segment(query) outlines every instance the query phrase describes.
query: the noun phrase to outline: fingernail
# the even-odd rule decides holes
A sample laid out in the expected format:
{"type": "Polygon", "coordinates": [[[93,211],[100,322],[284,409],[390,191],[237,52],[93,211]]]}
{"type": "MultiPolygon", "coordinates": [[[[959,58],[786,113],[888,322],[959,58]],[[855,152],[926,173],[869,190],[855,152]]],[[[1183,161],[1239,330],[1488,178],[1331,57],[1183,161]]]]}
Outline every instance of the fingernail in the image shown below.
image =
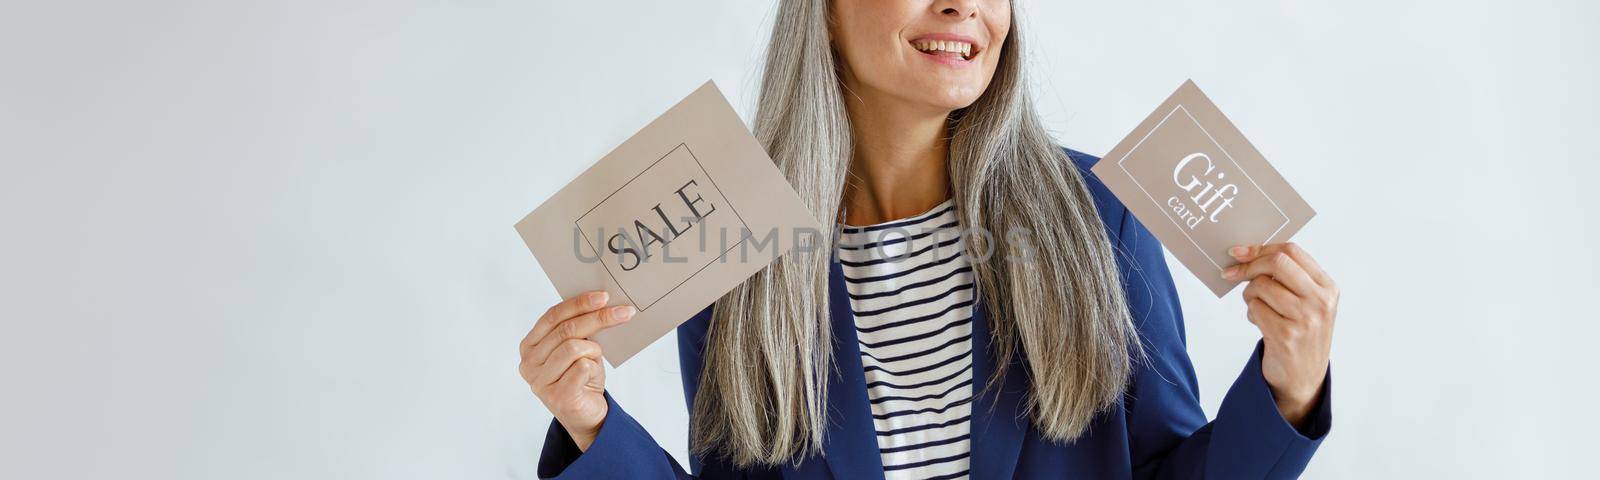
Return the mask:
{"type": "Polygon", "coordinates": [[[1232,256],[1237,257],[1242,257],[1248,254],[1249,248],[1245,246],[1233,246],[1229,251],[1232,256]]]}
{"type": "Polygon", "coordinates": [[[593,292],[588,294],[586,300],[587,305],[591,308],[597,308],[604,305],[608,297],[608,292],[593,292]]]}
{"type": "Polygon", "coordinates": [[[1222,278],[1231,280],[1237,275],[1238,267],[1230,267],[1222,271],[1222,278]]]}
{"type": "Polygon", "coordinates": [[[629,319],[636,312],[633,306],[620,306],[614,308],[610,311],[612,319],[620,321],[629,319]]]}

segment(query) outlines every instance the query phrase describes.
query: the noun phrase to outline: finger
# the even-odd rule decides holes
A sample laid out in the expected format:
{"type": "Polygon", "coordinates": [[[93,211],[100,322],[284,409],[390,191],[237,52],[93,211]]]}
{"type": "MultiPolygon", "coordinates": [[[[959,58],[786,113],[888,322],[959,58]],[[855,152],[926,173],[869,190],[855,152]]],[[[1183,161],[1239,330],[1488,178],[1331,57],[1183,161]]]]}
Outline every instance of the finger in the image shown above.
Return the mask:
{"type": "Polygon", "coordinates": [[[569,298],[553,306],[544,313],[525,337],[520,345],[520,349],[524,350],[537,343],[559,323],[576,316],[597,310],[604,306],[609,296],[608,292],[600,291],[590,291],[569,298]]]}
{"type": "Polygon", "coordinates": [[[576,396],[586,390],[603,391],[604,387],[603,369],[598,362],[586,358],[577,360],[566,370],[555,384],[557,391],[576,396]]]}
{"type": "Polygon", "coordinates": [[[1242,262],[1252,260],[1256,257],[1281,252],[1287,254],[1298,263],[1317,284],[1326,287],[1334,286],[1333,279],[1326,272],[1304,248],[1294,241],[1281,243],[1253,246],[1238,246],[1230,250],[1230,254],[1236,253],[1240,247],[1247,248],[1244,256],[1234,255],[1235,258],[1242,262]]]}
{"type": "Polygon", "coordinates": [[[1285,318],[1280,315],[1262,300],[1258,298],[1253,298],[1247,301],[1247,317],[1251,323],[1257,326],[1262,332],[1263,336],[1274,336],[1279,326],[1287,322],[1285,318]],[[1270,330],[1275,333],[1269,333],[1270,330]]]}
{"type": "Polygon", "coordinates": [[[541,385],[547,385],[555,382],[572,364],[581,359],[588,359],[598,362],[602,359],[602,348],[598,343],[583,339],[567,339],[560,344],[551,355],[548,361],[541,366],[534,381],[541,385]]]}
{"type": "Polygon", "coordinates": [[[1277,252],[1282,252],[1287,254],[1299,264],[1315,282],[1326,287],[1333,286],[1332,279],[1305,249],[1298,244],[1293,242],[1264,245],[1263,250],[1270,253],[1277,252]]]}
{"type": "Polygon", "coordinates": [[[537,395],[541,390],[536,379],[539,377],[539,369],[537,364],[524,360],[519,365],[519,373],[521,377],[533,390],[537,395]]]}
{"type": "Polygon", "coordinates": [[[598,393],[603,392],[605,388],[606,371],[601,360],[592,360],[595,365],[589,378],[585,385],[592,390],[598,393]]]}
{"type": "Polygon", "coordinates": [[[551,332],[525,352],[525,358],[541,364],[547,362],[552,352],[564,340],[574,338],[588,338],[598,331],[624,323],[632,317],[634,310],[633,306],[623,305],[590,312],[560,323],[554,327],[551,332]]]}
{"type": "Polygon", "coordinates": [[[1283,252],[1257,254],[1252,260],[1230,267],[1223,272],[1223,278],[1230,280],[1247,280],[1263,275],[1270,275],[1298,295],[1308,297],[1315,295],[1318,286],[1306,273],[1292,257],[1283,252]]]}
{"type": "Polygon", "coordinates": [[[1261,300],[1282,318],[1300,318],[1297,314],[1301,300],[1294,293],[1271,277],[1262,276],[1252,279],[1243,292],[1243,296],[1246,300],[1257,299],[1261,300]]]}

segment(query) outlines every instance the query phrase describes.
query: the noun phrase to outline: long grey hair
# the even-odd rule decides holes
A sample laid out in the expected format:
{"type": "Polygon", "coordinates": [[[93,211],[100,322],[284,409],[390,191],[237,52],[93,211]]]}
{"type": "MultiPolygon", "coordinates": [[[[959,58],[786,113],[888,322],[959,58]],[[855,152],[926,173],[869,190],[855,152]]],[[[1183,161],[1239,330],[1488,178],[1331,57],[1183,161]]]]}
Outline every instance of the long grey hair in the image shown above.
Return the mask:
{"type": "MultiPolygon", "coordinates": [[[[995,365],[1008,365],[1020,354],[1030,381],[1026,405],[1032,422],[1048,439],[1066,441],[1083,435],[1095,415],[1116,403],[1131,375],[1131,353],[1139,350],[1113,253],[1083,178],[1046,131],[1033,105],[1022,75],[1022,41],[1014,20],[990,86],[974,104],[951,114],[949,170],[953,195],[964,228],[995,233],[967,237],[970,250],[991,253],[973,261],[974,277],[987,310],[995,365]]],[[[822,226],[825,247],[811,253],[791,252],[721,298],[715,305],[706,343],[700,385],[692,410],[692,448],[701,455],[719,456],[737,466],[776,465],[819,453],[827,423],[828,376],[833,373],[832,338],[828,313],[832,241],[852,156],[852,139],[836,57],[830,42],[828,0],[781,0],[767,53],[754,132],[822,226]]],[[[986,385],[995,386],[1006,370],[999,367],[986,385]]]]}

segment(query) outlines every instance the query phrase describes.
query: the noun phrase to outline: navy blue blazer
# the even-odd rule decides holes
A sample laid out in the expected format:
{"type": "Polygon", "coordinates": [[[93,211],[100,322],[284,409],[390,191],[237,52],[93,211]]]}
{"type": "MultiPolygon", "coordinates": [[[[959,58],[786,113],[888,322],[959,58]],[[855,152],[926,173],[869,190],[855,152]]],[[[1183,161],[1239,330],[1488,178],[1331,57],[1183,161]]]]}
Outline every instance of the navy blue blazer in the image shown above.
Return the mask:
{"type": "MultiPolygon", "coordinates": [[[[1070,443],[1049,442],[1032,429],[1023,409],[1029,376],[1019,361],[1005,367],[1011,369],[999,389],[980,390],[971,416],[971,478],[980,480],[1018,478],[1211,478],[1242,479],[1298,477],[1331,426],[1331,374],[1317,406],[1300,430],[1283,420],[1261,372],[1262,347],[1259,342],[1221,404],[1216,418],[1208,423],[1200,406],[1197,380],[1187,351],[1181,306],[1159,242],[1089,170],[1098,158],[1068,149],[1071,158],[1085,178],[1115,251],[1134,322],[1149,358],[1138,363],[1123,400],[1099,415],[1086,435],[1070,443]]],[[[852,314],[838,262],[831,269],[831,314],[837,370],[830,376],[830,419],[821,455],[776,468],[737,469],[717,458],[692,457],[690,471],[700,479],[883,479],[852,314]]],[[[560,424],[552,420],[537,471],[542,478],[617,479],[693,478],[608,394],[609,413],[589,451],[580,453],[560,424]]],[[[709,307],[678,328],[682,382],[689,405],[693,404],[702,368],[702,356],[711,311],[709,307]]],[[[973,378],[987,379],[997,367],[989,353],[987,313],[981,298],[973,309],[973,378]]]]}

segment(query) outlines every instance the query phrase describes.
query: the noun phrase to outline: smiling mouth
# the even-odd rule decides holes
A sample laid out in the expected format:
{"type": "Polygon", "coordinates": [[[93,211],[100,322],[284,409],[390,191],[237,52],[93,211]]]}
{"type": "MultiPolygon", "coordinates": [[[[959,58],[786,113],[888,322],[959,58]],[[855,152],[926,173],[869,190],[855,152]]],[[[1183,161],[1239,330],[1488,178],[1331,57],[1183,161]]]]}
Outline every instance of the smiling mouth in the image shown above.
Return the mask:
{"type": "Polygon", "coordinates": [[[946,56],[958,58],[962,60],[970,60],[978,54],[978,49],[971,43],[961,41],[943,40],[923,40],[912,42],[912,46],[922,53],[939,56],[946,56]]]}

